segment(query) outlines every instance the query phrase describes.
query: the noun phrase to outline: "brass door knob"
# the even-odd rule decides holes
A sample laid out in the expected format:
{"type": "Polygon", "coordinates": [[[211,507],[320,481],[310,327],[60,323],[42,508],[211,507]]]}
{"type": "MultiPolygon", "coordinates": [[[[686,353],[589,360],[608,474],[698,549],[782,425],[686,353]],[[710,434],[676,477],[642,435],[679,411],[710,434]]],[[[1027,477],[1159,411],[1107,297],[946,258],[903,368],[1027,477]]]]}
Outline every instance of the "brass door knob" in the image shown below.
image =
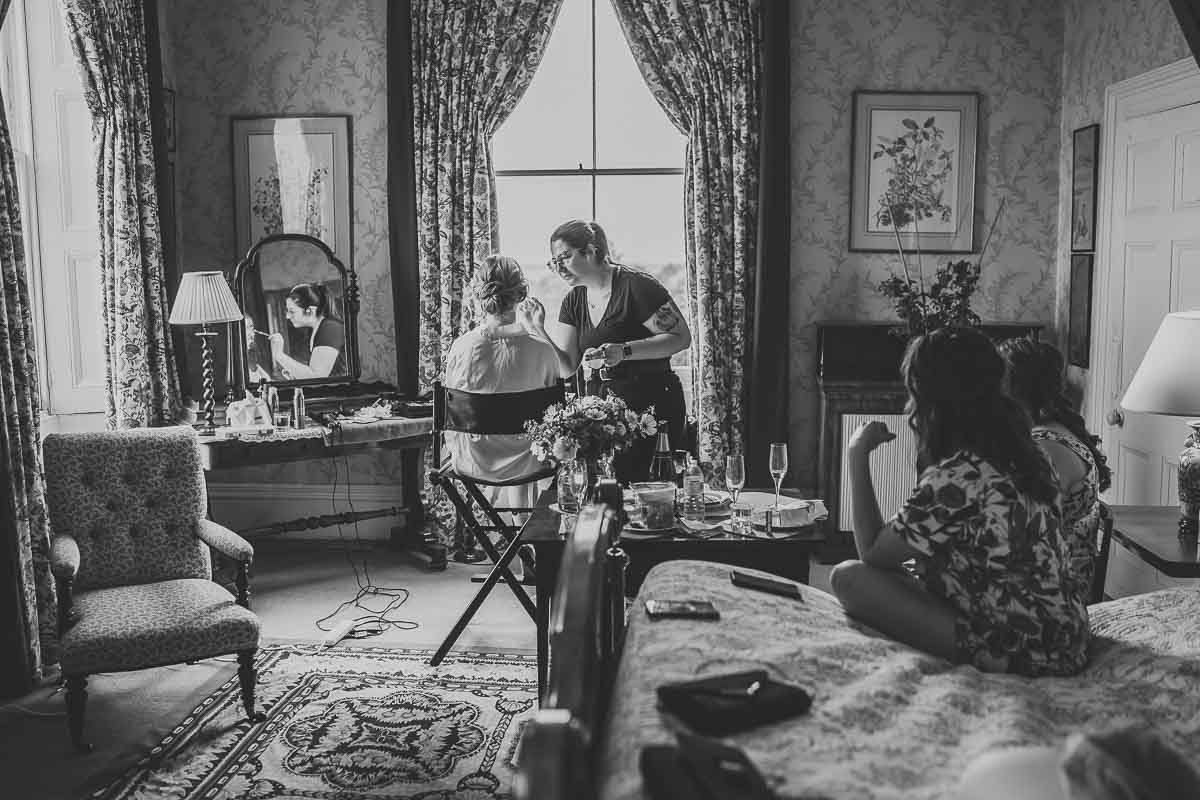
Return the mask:
{"type": "Polygon", "coordinates": [[[1119,407],[1111,409],[1106,418],[1107,425],[1118,427],[1122,427],[1124,422],[1123,413],[1119,407]]]}

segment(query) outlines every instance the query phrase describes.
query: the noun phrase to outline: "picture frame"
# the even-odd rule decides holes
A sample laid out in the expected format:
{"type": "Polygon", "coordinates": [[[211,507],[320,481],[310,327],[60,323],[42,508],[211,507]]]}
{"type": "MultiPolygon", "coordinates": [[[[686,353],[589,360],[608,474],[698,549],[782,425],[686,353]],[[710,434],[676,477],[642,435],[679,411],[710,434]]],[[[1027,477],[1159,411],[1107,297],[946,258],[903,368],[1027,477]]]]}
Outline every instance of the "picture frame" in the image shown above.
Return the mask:
{"type": "Polygon", "coordinates": [[[164,117],[164,140],[167,153],[175,153],[177,148],[176,92],[168,88],[163,88],[164,117]]]}
{"type": "Polygon", "coordinates": [[[1098,184],[1097,180],[1099,149],[1099,124],[1093,124],[1073,130],[1072,137],[1071,176],[1071,252],[1095,252],[1096,207],[1098,184]]]}
{"type": "Polygon", "coordinates": [[[849,251],[854,252],[896,252],[900,243],[906,252],[969,253],[975,248],[976,170],[980,94],[971,92],[909,92],[857,90],[853,94],[849,251]],[[933,164],[920,172],[908,169],[916,159],[925,163],[931,155],[933,164]]]}
{"type": "Polygon", "coordinates": [[[1092,287],[1094,263],[1094,253],[1073,253],[1070,258],[1070,276],[1068,318],[1067,359],[1069,364],[1077,367],[1088,368],[1090,364],[1090,341],[1092,306],[1092,287]]]}
{"type": "Polygon", "coordinates": [[[245,116],[232,118],[234,197],[238,258],[244,256],[254,244],[268,236],[283,233],[305,234],[323,241],[343,263],[353,264],[352,209],[352,181],[350,156],[351,118],[347,114],[245,116]]]}

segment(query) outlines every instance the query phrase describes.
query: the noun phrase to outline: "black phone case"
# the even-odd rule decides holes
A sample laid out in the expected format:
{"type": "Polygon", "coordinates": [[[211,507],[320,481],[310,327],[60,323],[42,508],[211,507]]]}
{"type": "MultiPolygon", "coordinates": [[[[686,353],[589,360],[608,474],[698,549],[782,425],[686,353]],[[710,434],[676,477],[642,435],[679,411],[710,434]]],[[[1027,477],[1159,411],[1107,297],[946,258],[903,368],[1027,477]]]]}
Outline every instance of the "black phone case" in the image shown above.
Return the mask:
{"type": "Polygon", "coordinates": [[[697,680],[663,685],[657,689],[658,701],[666,711],[673,714],[698,733],[715,736],[722,736],[807,713],[811,706],[811,696],[802,688],[771,679],[763,669],[709,677],[697,680]],[[759,687],[752,694],[747,691],[756,681],[759,687]]]}
{"type": "Polygon", "coordinates": [[[716,620],[720,618],[720,614],[710,601],[684,600],[659,600],[651,598],[643,602],[649,617],[654,620],[665,619],[687,619],[716,620]],[[681,610],[665,611],[651,611],[651,606],[653,602],[670,603],[707,603],[705,610],[699,613],[681,610]]]}
{"type": "Polygon", "coordinates": [[[782,579],[774,580],[739,572],[735,570],[730,573],[732,585],[756,590],[802,601],[803,597],[801,590],[795,583],[782,579]]]}

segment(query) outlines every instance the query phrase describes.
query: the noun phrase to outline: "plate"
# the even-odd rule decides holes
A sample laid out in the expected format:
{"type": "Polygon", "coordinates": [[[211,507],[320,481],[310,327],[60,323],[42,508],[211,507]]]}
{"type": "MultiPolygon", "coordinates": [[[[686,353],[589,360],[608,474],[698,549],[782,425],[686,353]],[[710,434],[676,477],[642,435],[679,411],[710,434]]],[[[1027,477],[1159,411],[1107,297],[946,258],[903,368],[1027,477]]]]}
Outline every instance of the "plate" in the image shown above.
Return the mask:
{"type": "Polygon", "coordinates": [[[628,523],[622,530],[622,535],[631,534],[635,536],[642,535],[649,535],[656,536],[676,530],[676,525],[666,526],[668,527],[647,528],[638,523],[628,523]]]}

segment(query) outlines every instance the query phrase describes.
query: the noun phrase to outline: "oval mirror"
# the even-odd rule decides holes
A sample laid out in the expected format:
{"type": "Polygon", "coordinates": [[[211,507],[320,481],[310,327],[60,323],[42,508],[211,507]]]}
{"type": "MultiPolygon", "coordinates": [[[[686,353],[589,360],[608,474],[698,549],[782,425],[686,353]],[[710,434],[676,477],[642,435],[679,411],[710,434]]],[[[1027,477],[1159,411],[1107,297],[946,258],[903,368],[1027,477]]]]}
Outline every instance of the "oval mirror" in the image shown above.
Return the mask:
{"type": "Polygon", "coordinates": [[[358,294],[354,270],[346,267],[321,240],[302,234],[275,234],[255,243],[235,269],[232,287],[244,313],[244,325],[232,325],[235,354],[231,354],[231,362],[240,364],[237,374],[243,388],[254,388],[265,381],[279,387],[352,383],[359,378],[356,326],[358,294]]]}

